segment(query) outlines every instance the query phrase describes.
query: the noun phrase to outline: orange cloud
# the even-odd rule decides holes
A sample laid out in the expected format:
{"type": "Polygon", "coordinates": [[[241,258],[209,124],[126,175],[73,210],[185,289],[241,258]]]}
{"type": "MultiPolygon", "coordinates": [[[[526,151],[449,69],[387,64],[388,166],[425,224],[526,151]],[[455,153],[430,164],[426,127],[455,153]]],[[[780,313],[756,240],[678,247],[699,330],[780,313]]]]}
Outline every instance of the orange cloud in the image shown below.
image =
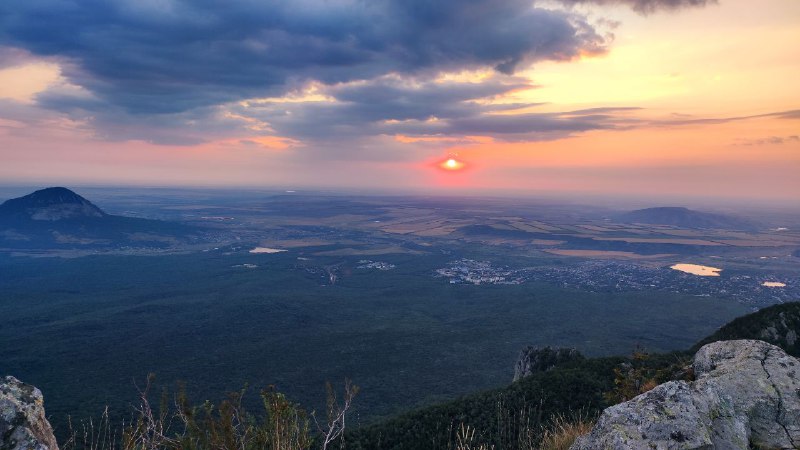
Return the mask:
{"type": "Polygon", "coordinates": [[[228,139],[216,141],[210,144],[212,146],[222,146],[229,147],[233,146],[238,147],[252,145],[256,145],[262,148],[272,150],[284,150],[293,147],[301,146],[301,141],[287,137],[275,136],[254,136],[252,137],[228,139]]]}

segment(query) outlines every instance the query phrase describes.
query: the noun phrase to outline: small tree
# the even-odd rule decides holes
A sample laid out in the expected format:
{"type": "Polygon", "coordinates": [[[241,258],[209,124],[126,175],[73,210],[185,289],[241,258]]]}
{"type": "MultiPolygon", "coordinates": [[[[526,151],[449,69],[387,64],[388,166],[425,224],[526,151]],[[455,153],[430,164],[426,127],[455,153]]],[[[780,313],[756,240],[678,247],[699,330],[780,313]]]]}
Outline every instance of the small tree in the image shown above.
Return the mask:
{"type": "Polygon", "coordinates": [[[614,382],[615,386],[613,390],[604,393],[604,397],[610,404],[615,404],[627,401],[655,387],[653,381],[649,376],[650,374],[648,368],[644,367],[642,363],[648,360],[649,355],[641,346],[637,345],[632,354],[630,362],[624,362],[618,367],[614,369],[615,377],[614,382]]]}
{"type": "Polygon", "coordinates": [[[328,446],[338,438],[343,437],[343,433],[346,427],[346,417],[348,412],[352,405],[353,400],[359,391],[359,387],[353,384],[351,380],[345,378],[344,387],[344,393],[341,404],[339,401],[335,390],[329,381],[326,384],[327,396],[327,411],[325,424],[320,424],[314,411],[311,415],[320,434],[322,439],[322,449],[327,450],[328,446]]]}
{"type": "Polygon", "coordinates": [[[170,429],[172,423],[167,402],[168,397],[166,391],[162,392],[159,413],[155,414],[148,398],[150,390],[155,379],[155,374],[149,373],[147,379],[145,387],[141,389],[134,383],[139,393],[139,405],[134,407],[135,417],[128,427],[123,427],[122,440],[122,449],[155,450],[171,447],[175,445],[176,441],[169,437],[172,433],[170,429]]]}

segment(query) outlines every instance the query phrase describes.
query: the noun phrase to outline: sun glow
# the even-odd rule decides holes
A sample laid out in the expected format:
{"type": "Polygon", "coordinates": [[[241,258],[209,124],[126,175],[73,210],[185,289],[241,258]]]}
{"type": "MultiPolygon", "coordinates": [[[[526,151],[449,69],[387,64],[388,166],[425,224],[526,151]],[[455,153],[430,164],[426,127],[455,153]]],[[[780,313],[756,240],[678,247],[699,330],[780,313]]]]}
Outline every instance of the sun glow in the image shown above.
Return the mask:
{"type": "Polygon", "coordinates": [[[456,159],[451,157],[440,163],[439,166],[441,168],[448,171],[457,171],[463,169],[466,164],[456,159]]]}

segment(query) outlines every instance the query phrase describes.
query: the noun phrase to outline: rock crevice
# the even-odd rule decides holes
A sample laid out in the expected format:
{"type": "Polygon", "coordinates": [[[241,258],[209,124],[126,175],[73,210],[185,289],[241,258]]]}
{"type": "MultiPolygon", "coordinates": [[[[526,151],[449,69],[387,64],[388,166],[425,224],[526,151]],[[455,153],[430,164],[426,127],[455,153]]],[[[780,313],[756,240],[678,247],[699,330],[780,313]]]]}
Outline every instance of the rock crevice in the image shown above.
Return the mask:
{"type": "Polygon", "coordinates": [[[606,409],[591,433],[578,439],[570,450],[631,449],[726,449],[747,450],[751,448],[794,449],[800,441],[800,381],[797,377],[800,361],[788,355],[781,349],[765,342],[752,340],[714,342],[704,346],[695,355],[693,366],[697,378],[694,382],[678,381],[668,382],[627,402],[606,409]]]}
{"type": "MultiPolygon", "coordinates": [[[[778,404],[776,409],[775,422],[781,426],[786,434],[787,437],[793,448],[798,448],[794,438],[784,423],[781,417],[783,412],[783,408],[784,404],[783,400],[783,396],[779,387],[775,385],[766,364],[767,358],[769,357],[770,349],[768,349],[761,361],[762,368],[776,393],[778,404]]],[[[798,395],[800,395],[800,391],[798,391],[798,395]]]]}

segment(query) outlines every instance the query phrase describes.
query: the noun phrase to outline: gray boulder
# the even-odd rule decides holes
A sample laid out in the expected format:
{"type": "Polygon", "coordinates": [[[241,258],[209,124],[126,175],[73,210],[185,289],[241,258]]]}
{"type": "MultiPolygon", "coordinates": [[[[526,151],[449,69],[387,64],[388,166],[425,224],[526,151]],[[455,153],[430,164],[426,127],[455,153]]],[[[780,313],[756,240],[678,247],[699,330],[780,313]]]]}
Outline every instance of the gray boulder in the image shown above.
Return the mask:
{"type": "Polygon", "coordinates": [[[607,408],[602,414],[591,433],[581,437],[572,445],[571,450],[650,449],[782,449],[795,449],[800,447],[800,361],[788,355],[780,348],[762,341],[749,340],[715,342],[704,346],[695,355],[693,364],[696,380],[692,382],[674,381],[663,384],[627,402],[607,408]]]}
{"type": "Polygon", "coordinates": [[[41,391],[33,386],[23,383],[10,375],[0,379],[0,450],[59,450],[51,426],[45,416],[41,391]]]}
{"type": "Polygon", "coordinates": [[[575,348],[564,348],[540,347],[528,346],[521,351],[515,365],[515,372],[513,382],[535,373],[547,371],[558,365],[571,361],[584,358],[575,348]]]}

